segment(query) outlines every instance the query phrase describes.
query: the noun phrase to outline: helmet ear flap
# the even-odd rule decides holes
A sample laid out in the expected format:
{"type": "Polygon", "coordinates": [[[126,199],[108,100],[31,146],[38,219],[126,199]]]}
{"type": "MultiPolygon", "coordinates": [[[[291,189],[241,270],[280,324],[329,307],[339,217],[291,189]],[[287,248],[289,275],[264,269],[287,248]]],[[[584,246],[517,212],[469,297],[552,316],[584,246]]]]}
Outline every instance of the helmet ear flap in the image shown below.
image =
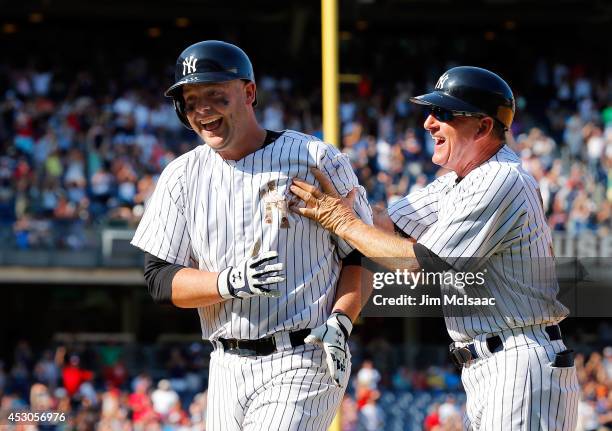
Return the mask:
{"type": "Polygon", "coordinates": [[[192,128],[189,123],[189,122],[185,113],[185,103],[183,98],[181,97],[176,97],[172,99],[174,100],[173,101],[176,113],[178,117],[185,127],[186,127],[191,130],[192,130],[192,128]]]}

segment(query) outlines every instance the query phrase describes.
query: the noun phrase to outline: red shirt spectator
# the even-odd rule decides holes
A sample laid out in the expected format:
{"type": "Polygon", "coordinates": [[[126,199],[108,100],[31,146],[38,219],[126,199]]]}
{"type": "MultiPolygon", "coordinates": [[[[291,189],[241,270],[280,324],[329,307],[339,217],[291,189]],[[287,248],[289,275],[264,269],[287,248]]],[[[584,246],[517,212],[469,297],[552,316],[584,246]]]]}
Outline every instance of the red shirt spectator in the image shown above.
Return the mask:
{"type": "Polygon", "coordinates": [[[82,383],[86,381],[92,380],[94,376],[93,372],[81,369],[79,365],[80,359],[76,356],[72,356],[68,365],[65,366],[62,371],[63,385],[66,390],[71,397],[78,391],[82,383]]]}
{"type": "Polygon", "coordinates": [[[438,412],[438,409],[434,407],[435,408],[431,408],[431,410],[424,420],[423,427],[425,431],[429,431],[434,429],[441,424],[438,412]]]}
{"type": "Polygon", "coordinates": [[[148,384],[146,380],[141,380],[136,385],[135,392],[129,395],[128,402],[133,414],[132,418],[135,423],[144,422],[156,416],[155,412],[154,412],[151,400],[148,394],[148,384]]]}

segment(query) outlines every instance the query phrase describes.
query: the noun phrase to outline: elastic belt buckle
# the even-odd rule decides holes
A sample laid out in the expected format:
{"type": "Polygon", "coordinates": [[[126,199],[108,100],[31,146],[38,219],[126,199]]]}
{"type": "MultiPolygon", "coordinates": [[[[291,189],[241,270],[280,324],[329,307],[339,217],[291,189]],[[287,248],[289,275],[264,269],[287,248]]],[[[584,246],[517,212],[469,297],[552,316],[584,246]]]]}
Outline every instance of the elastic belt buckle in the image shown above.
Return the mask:
{"type": "Polygon", "coordinates": [[[460,369],[462,368],[464,364],[474,359],[472,353],[467,346],[460,347],[456,347],[456,343],[452,343],[450,347],[450,355],[452,360],[456,367],[460,369]]]}
{"type": "Polygon", "coordinates": [[[226,351],[230,351],[239,349],[239,345],[238,340],[234,339],[224,339],[222,343],[223,346],[226,351]]]}

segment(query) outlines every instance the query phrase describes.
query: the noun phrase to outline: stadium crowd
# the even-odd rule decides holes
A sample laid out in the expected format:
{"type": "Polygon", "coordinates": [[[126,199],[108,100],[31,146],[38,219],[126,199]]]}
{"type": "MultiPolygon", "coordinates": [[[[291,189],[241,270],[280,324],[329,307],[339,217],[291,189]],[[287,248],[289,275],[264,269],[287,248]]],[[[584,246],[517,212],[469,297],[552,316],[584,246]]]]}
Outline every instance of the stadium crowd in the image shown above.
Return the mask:
{"type": "MultiPolygon", "coordinates": [[[[174,431],[205,430],[206,394],[209,346],[198,343],[172,344],[157,350],[146,360],[131,364],[124,345],[103,343],[65,345],[35,353],[26,340],[18,343],[8,364],[0,364],[0,426],[7,430],[18,429],[16,422],[7,421],[9,412],[26,411],[65,412],[66,421],[43,425],[40,429],[70,429],[108,431],[151,430],[174,431]]],[[[451,364],[429,365],[423,368],[400,366],[389,368],[368,353],[379,347],[377,343],[360,347],[353,342],[353,370],[350,385],[341,407],[341,430],[346,431],[405,430],[448,431],[461,430],[465,399],[458,373],[451,364]]],[[[597,350],[587,349],[577,355],[576,364],[582,392],[579,408],[578,431],[603,431],[612,429],[612,346],[597,350]]],[[[139,351],[147,351],[140,346],[139,351]]]]}
{"type": "MultiPolygon", "coordinates": [[[[0,235],[3,243],[22,249],[63,247],[73,249],[96,246],[92,228],[108,225],[133,226],[139,218],[161,170],[174,158],[198,144],[196,136],[180,124],[169,101],[162,99],[161,77],[154,77],[143,57],[127,63],[121,76],[101,82],[94,72],[85,69],[70,77],[50,67],[3,65],[0,70],[0,235]]],[[[518,113],[508,142],[520,154],[525,166],[539,182],[545,209],[552,229],[577,235],[590,230],[605,235],[612,225],[612,76],[592,73],[583,65],[569,65],[542,60],[535,65],[529,93],[515,85],[518,113]]],[[[399,83],[373,82],[365,75],[357,85],[343,85],[340,109],[343,151],[349,154],[361,183],[366,187],[371,202],[385,204],[425,185],[441,171],[430,162],[433,144],[422,128],[423,112],[408,101],[408,97],[421,91],[410,78],[399,83]]],[[[263,125],[271,130],[294,129],[322,137],[318,93],[298,90],[295,79],[263,75],[258,77],[258,114],[263,125]]]]}

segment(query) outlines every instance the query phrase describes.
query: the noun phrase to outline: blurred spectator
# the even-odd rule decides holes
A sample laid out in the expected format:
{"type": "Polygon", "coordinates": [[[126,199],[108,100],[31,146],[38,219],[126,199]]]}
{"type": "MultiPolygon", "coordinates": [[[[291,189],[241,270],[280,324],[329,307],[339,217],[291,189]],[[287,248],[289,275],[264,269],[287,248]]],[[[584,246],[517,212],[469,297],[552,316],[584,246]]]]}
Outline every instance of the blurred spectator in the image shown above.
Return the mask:
{"type": "Polygon", "coordinates": [[[34,373],[36,379],[48,387],[50,391],[54,391],[59,382],[61,372],[60,369],[59,357],[50,350],[45,350],[41,359],[35,364],[34,373]]]}
{"type": "Polygon", "coordinates": [[[365,360],[362,365],[360,369],[357,373],[357,384],[362,387],[372,390],[376,390],[381,379],[381,376],[378,370],[375,369],[373,364],[371,360],[365,360]]]}
{"type": "Polygon", "coordinates": [[[364,404],[359,411],[359,415],[360,429],[367,431],[376,431],[384,429],[385,419],[384,411],[377,405],[377,401],[380,397],[380,393],[377,391],[370,391],[364,404]]]}
{"type": "Polygon", "coordinates": [[[62,375],[63,385],[70,397],[76,394],[79,390],[82,384],[93,379],[94,375],[92,371],[85,370],[80,367],[80,358],[76,355],[71,355],[67,364],[62,368],[62,375]]]}
{"type": "Polygon", "coordinates": [[[408,391],[412,388],[410,371],[405,366],[399,366],[393,375],[392,380],[392,384],[393,388],[397,391],[408,391]]]}
{"type": "Polygon", "coordinates": [[[441,424],[439,414],[439,404],[435,403],[430,405],[428,409],[427,415],[424,421],[423,426],[424,431],[430,431],[437,430],[441,424]]]}
{"type": "Polygon", "coordinates": [[[457,422],[458,419],[460,424],[461,420],[461,415],[455,399],[451,394],[446,398],[445,402],[440,405],[439,410],[439,414],[440,424],[443,425],[457,422]]]}
{"type": "Polygon", "coordinates": [[[98,348],[98,352],[102,368],[102,372],[107,386],[112,387],[122,387],[128,377],[127,373],[127,369],[122,358],[123,354],[123,348],[116,343],[108,343],[102,345],[98,348]]]}
{"type": "Polygon", "coordinates": [[[132,418],[135,424],[145,423],[155,417],[155,413],[152,406],[152,403],[148,394],[151,382],[148,377],[143,376],[136,379],[134,383],[134,392],[129,395],[128,402],[132,412],[132,418]]]}
{"type": "Polygon", "coordinates": [[[207,396],[206,392],[195,395],[193,400],[189,407],[189,414],[192,424],[195,429],[204,429],[205,425],[206,412],[207,404],[207,396]]]}
{"type": "Polygon", "coordinates": [[[163,379],[158,382],[157,389],[152,393],[151,398],[154,411],[164,418],[168,416],[173,407],[179,402],[179,395],[172,389],[169,380],[163,379]]]}
{"type": "Polygon", "coordinates": [[[604,369],[606,373],[606,376],[608,380],[612,381],[612,346],[608,346],[603,349],[603,357],[604,355],[603,363],[604,369]]]}
{"type": "Polygon", "coordinates": [[[51,396],[49,390],[45,385],[38,383],[31,385],[30,392],[30,406],[31,410],[36,411],[49,411],[53,408],[53,404],[51,396]]]}

